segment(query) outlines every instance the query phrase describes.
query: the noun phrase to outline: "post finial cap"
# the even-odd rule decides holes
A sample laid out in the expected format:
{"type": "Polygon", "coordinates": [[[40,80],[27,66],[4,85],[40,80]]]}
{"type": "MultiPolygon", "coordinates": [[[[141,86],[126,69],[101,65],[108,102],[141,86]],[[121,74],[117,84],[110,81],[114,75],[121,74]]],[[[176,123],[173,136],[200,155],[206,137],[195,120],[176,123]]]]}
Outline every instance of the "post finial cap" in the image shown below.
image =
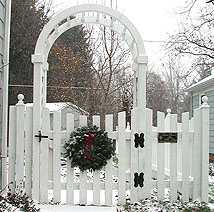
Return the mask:
{"type": "Polygon", "coordinates": [[[204,103],[208,103],[208,97],[207,96],[203,96],[202,99],[203,104],[204,103]]]}
{"type": "Polygon", "coordinates": [[[23,99],[24,101],[24,95],[23,94],[19,94],[18,97],[18,101],[19,99],[18,104],[24,104],[23,99]]]}
{"type": "Polygon", "coordinates": [[[202,99],[202,103],[201,108],[209,108],[210,106],[208,104],[208,97],[207,96],[203,96],[202,99]]]}

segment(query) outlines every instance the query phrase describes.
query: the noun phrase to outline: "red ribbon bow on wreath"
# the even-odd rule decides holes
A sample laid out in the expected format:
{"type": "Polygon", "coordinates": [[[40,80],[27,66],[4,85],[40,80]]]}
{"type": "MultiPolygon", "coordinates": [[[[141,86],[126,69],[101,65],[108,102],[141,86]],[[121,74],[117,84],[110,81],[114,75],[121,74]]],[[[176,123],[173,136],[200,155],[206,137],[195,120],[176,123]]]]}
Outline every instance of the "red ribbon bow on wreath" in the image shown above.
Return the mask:
{"type": "Polygon", "coordinates": [[[85,154],[89,160],[90,158],[90,157],[86,149],[87,146],[92,145],[93,145],[93,141],[94,135],[90,133],[86,132],[84,135],[85,139],[84,150],[85,154]]]}

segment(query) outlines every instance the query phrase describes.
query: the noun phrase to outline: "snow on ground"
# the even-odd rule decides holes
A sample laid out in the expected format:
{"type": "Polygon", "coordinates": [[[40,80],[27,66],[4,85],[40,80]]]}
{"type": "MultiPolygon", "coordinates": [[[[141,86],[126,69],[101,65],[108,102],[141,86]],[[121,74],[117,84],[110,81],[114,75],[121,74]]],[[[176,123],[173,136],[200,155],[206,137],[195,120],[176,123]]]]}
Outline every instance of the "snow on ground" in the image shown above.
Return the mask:
{"type": "Polygon", "coordinates": [[[105,207],[87,206],[78,206],[60,205],[40,205],[38,206],[42,209],[41,210],[40,212],[116,212],[116,208],[114,207],[105,207]]]}

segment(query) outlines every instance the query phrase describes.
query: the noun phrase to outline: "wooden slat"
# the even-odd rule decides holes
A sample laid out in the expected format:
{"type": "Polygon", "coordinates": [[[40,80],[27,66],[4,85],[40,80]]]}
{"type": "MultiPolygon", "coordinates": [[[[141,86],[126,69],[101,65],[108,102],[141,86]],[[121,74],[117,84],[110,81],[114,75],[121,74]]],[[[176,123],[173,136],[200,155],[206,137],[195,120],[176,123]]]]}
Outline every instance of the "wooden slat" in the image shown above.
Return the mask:
{"type": "Polygon", "coordinates": [[[126,122],[125,112],[120,112],[118,115],[118,163],[119,167],[118,180],[118,203],[121,204],[125,204],[126,200],[126,162],[125,164],[126,160],[125,161],[126,154],[125,156],[126,151],[125,132],[126,122]]]}
{"type": "Polygon", "coordinates": [[[55,111],[54,110],[53,119],[53,132],[54,130],[53,138],[53,184],[53,202],[56,203],[61,201],[61,112],[55,111]]]}
{"type": "Polygon", "coordinates": [[[189,185],[190,167],[190,156],[191,158],[190,151],[189,132],[189,114],[188,112],[182,114],[182,182],[182,197],[183,201],[189,201],[189,196],[190,190],[189,185]]]}
{"type": "MultiPolygon", "coordinates": [[[[48,163],[47,161],[49,160],[49,138],[42,138],[40,144],[40,158],[41,162],[40,165],[40,177],[41,175],[40,182],[41,189],[40,194],[40,202],[48,203],[48,163]]],[[[43,107],[42,114],[42,135],[47,135],[49,134],[50,126],[50,121],[49,110],[50,109],[43,107]]]]}
{"type": "Polygon", "coordinates": [[[25,118],[24,113],[25,105],[23,104],[17,104],[16,107],[16,145],[16,177],[15,175],[16,186],[20,187],[23,182],[24,178],[24,120],[25,118]]]}
{"type": "Polygon", "coordinates": [[[10,185],[11,191],[13,193],[15,193],[15,170],[16,152],[16,107],[14,106],[10,106],[9,121],[9,163],[8,178],[8,182],[10,185]],[[10,184],[11,182],[13,184],[10,184]]]}
{"type": "MultiPolygon", "coordinates": [[[[127,139],[127,133],[131,134],[131,130],[129,122],[128,121],[126,128],[126,136],[125,134],[126,140],[126,168],[127,172],[130,172],[131,164],[131,139],[127,139]]],[[[130,178],[128,181],[130,182],[130,178]]]]}
{"type": "MultiPolygon", "coordinates": [[[[157,194],[158,200],[163,200],[165,195],[164,193],[164,189],[165,167],[165,157],[164,159],[165,151],[165,144],[163,143],[158,143],[157,152],[157,159],[158,157],[157,164],[157,194]]],[[[161,112],[157,112],[157,128],[158,132],[164,132],[165,128],[164,124],[164,120],[165,114],[161,112]]]]}
{"type": "MultiPolygon", "coordinates": [[[[80,191],[79,195],[80,195],[79,199],[80,201],[80,205],[86,205],[87,203],[87,171],[84,171],[82,174],[80,171],[80,191]]],[[[80,116],[80,126],[87,126],[87,117],[85,116],[80,116]]]]}
{"type": "MultiPolygon", "coordinates": [[[[170,200],[173,201],[177,200],[177,143],[170,143],[170,200]]],[[[177,132],[177,114],[171,114],[170,117],[170,131],[173,132],[177,132]]]]}
{"type": "Polygon", "coordinates": [[[26,116],[25,133],[25,190],[26,194],[30,197],[32,197],[32,190],[31,192],[32,184],[32,149],[33,143],[32,145],[33,129],[33,108],[31,107],[26,107],[26,116]]]}
{"type": "MultiPolygon", "coordinates": [[[[138,121],[138,132],[140,136],[140,133],[144,133],[145,136],[146,134],[146,110],[141,106],[144,104],[142,100],[143,100],[142,97],[139,96],[138,98],[140,97],[142,102],[140,104],[140,101],[138,102],[139,104],[137,117],[138,121]]],[[[138,174],[142,173],[140,172],[144,173],[144,177],[148,174],[145,171],[146,157],[146,153],[145,148],[138,147],[139,154],[138,157],[138,163],[139,169],[138,174]]],[[[139,187],[138,193],[139,197],[140,200],[144,199],[148,196],[147,195],[144,188],[139,187]]],[[[142,72],[141,70],[138,74],[142,72]]]]}
{"type": "MultiPolygon", "coordinates": [[[[93,205],[100,205],[100,171],[94,171],[93,174],[93,205]]],[[[95,125],[99,127],[100,127],[100,116],[93,116],[93,125],[95,125]]]]}
{"type": "Polygon", "coordinates": [[[153,130],[151,142],[152,142],[152,164],[158,165],[157,164],[157,152],[158,144],[157,139],[158,135],[157,130],[155,133],[153,130]]]}
{"type": "Polygon", "coordinates": [[[194,117],[192,117],[189,122],[189,138],[190,144],[189,142],[190,148],[189,146],[190,154],[190,176],[193,176],[193,169],[192,165],[193,161],[193,143],[194,137],[193,139],[194,133],[194,117]]]}
{"type": "MultiPolygon", "coordinates": [[[[38,93],[36,87],[34,87],[34,94],[33,113],[33,157],[32,176],[32,183],[33,181],[32,188],[32,198],[35,200],[39,201],[40,195],[40,174],[39,170],[40,164],[40,143],[38,142],[38,138],[35,137],[41,129],[42,113],[42,108],[41,108],[43,97],[42,98],[39,91],[38,93]]],[[[34,66],[34,70],[38,71],[37,72],[37,73],[34,77],[34,82],[37,86],[41,86],[42,85],[42,81],[43,71],[42,72],[43,64],[41,63],[35,63],[34,66]]]]}
{"type": "MultiPolygon", "coordinates": [[[[49,156],[48,167],[49,181],[53,181],[53,140],[49,140],[49,156]],[[51,146],[50,144],[51,142],[51,146]]],[[[49,137],[52,138],[53,138],[53,134],[52,137],[49,132],[49,137]]]]}
{"type": "MultiPolygon", "coordinates": [[[[105,205],[110,206],[112,205],[112,174],[112,159],[110,159],[107,164],[105,168],[105,205]]],[[[107,133],[108,131],[108,136],[113,130],[113,115],[106,115],[105,118],[105,129],[107,133]]]]}
{"type": "MultiPolygon", "coordinates": [[[[73,205],[74,203],[74,170],[75,169],[71,168],[70,163],[71,163],[70,160],[67,160],[67,179],[66,194],[66,198],[67,204],[69,204],[73,205]]],[[[70,113],[68,113],[67,116],[67,123],[66,127],[67,131],[67,140],[71,139],[70,138],[70,134],[74,129],[74,115],[70,113]]]]}
{"type": "Polygon", "coordinates": [[[192,117],[189,122],[189,129],[192,133],[194,130],[194,117],[192,117]]]}
{"type": "MultiPolygon", "coordinates": [[[[164,144],[165,152],[165,168],[169,169],[170,167],[170,144],[166,143],[164,144]]],[[[172,114],[167,114],[166,118],[165,119],[165,132],[170,132],[170,115],[172,114]]]]}
{"type": "Polygon", "coordinates": [[[137,130],[138,121],[137,116],[138,112],[138,108],[133,108],[131,112],[131,167],[130,171],[131,175],[131,192],[130,190],[131,196],[130,194],[131,199],[131,203],[133,203],[139,201],[138,192],[138,188],[134,187],[134,173],[135,173],[139,171],[138,162],[139,164],[138,157],[138,150],[134,145],[134,134],[138,132],[137,130]]]}
{"type": "Polygon", "coordinates": [[[193,195],[193,200],[200,198],[200,194],[201,190],[200,188],[201,174],[201,160],[200,162],[201,155],[201,141],[200,143],[201,137],[201,113],[200,109],[196,109],[194,112],[194,133],[193,152],[193,165],[192,163],[193,171],[194,184],[193,195]]]}
{"type": "Polygon", "coordinates": [[[177,158],[178,158],[177,165],[177,169],[179,173],[182,173],[182,140],[178,138],[177,145],[177,155],[178,153],[177,158]]]}
{"type": "MultiPolygon", "coordinates": [[[[180,173],[182,173],[182,139],[179,139],[178,137],[177,144],[177,171],[180,173]]],[[[178,132],[182,132],[182,123],[177,123],[177,132],[180,131],[178,132]]]]}
{"type": "Polygon", "coordinates": [[[152,186],[151,188],[152,172],[152,139],[151,141],[152,135],[152,110],[147,108],[146,111],[146,129],[145,142],[144,146],[146,155],[145,156],[145,164],[144,185],[143,190],[144,188],[146,198],[150,198],[151,196],[151,192],[152,186]]]}

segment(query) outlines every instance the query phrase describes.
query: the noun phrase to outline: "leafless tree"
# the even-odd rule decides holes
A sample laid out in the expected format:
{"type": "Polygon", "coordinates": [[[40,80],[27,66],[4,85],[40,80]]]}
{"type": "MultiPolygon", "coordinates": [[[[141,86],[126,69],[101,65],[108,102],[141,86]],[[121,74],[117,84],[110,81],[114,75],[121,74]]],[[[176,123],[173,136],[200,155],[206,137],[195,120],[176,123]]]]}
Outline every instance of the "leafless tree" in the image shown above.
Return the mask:
{"type": "Polygon", "coordinates": [[[146,77],[147,75],[146,83],[147,83],[146,87],[147,101],[147,107],[153,110],[153,125],[156,126],[157,122],[157,111],[166,112],[167,108],[169,108],[169,96],[170,96],[168,88],[165,82],[163,77],[154,70],[153,67],[149,67],[149,72],[148,70],[146,77]]]}
{"type": "Polygon", "coordinates": [[[165,58],[162,65],[163,69],[162,73],[163,79],[167,88],[168,98],[168,106],[172,111],[174,113],[178,114],[180,119],[180,117],[181,113],[185,111],[189,111],[189,96],[187,92],[184,90],[192,84],[191,76],[191,72],[183,63],[181,59],[181,57],[173,57],[175,56],[168,54],[165,58]]]}
{"type": "Polygon", "coordinates": [[[195,0],[188,0],[186,7],[179,12],[180,18],[181,20],[178,28],[178,32],[170,37],[166,46],[167,49],[176,56],[179,55],[189,55],[189,64],[191,61],[191,71],[197,71],[199,77],[197,78],[201,79],[207,76],[210,72],[210,71],[214,66],[214,47],[213,49],[214,41],[214,33],[213,29],[214,19],[214,8],[212,4],[206,4],[206,2],[202,2],[195,0]]]}
{"type": "Polygon", "coordinates": [[[91,64],[91,70],[93,73],[93,78],[90,85],[91,89],[91,95],[95,101],[94,100],[94,104],[93,113],[101,113],[101,119],[104,120],[105,114],[110,113],[116,113],[123,108],[124,110],[124,102],[122,101],[127,101],[127,99],[132,99],[132,93],[128,91],[130,91],[130,83],[132,80],[132,75],[130,70],[131,58],[130,51],[128,47],[121,37],[112,30],[103,26],[88,25],[87,30],[89,35],[91,50],[92,57],[91,64]]]}

